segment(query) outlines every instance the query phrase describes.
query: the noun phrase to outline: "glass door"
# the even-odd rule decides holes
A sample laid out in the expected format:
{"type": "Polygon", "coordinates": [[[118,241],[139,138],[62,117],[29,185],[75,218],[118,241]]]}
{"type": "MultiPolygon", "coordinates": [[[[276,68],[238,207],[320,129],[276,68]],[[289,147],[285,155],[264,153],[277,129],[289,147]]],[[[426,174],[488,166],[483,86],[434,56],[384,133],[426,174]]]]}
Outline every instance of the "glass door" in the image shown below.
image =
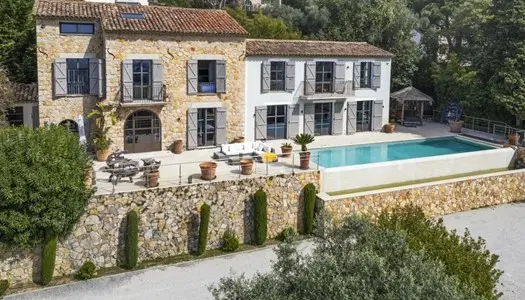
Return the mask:
{"type": "Polygon", "coordinates": [[[215,112],[216,112],[215,108],[204,108],[202,109],[198,109],[198,126],[197,130],[198,138],[198,146],[208,146],[215,145],[216,133],[216,116],[215,112]]]}
{"type": "Polygon", "coordinates": [[[128,117],[125,123],[125,131],[124,133],[125,137],[124,149],[129,152],[133,153],[155,151],[161,151],[161,132],[160,121],[157,115],[149,111],[143,110],[135,112],[128,117]]]}
{"type": "Polygon", "coordinates": [[[332,123],[332,103],[316,103],[314,113],[314,125],[315,123],[314,131],[314,135],[331,135],[332,123]]]}
{"type": "Polygon", "coordinates": [[[282,139],[286,139],[286,105],[278,105],[276,106],[267,106],[267,139],[269,140],[282,139]]]}
{"type": "Polygon", "coordinates": [[[371,112],[372,106],[372,101],[361,101],[357,102],[357,111],[356,130],[357,132],[370,131],[371,131],[371,120],[372,110],[371,112]]]}

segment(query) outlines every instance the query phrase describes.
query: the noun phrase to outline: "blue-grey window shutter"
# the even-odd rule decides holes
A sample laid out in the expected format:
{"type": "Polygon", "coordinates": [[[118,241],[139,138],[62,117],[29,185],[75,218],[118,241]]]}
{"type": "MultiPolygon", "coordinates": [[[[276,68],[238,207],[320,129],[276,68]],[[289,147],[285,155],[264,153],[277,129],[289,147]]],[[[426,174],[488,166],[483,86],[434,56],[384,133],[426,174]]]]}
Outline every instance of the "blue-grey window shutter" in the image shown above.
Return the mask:
{"type": "Polygon", "coordinates": [[[189,149],[193,149],[197,147],[198,145],[198,110],[195,108],[189,108],[187,111],[187,143],[186,148],[189,149]]]}
{"type": "Polygon", "coordinates": [[[353,84],[354,88],[360,88],[361,70],[361,63],[359,62],[354,62],[353,79],[353,84]]]}
{"type": "Polygon", "coordinates": [[[372,88],[376,89],[381,87],[381,62],[375,62],[373,63],[372,76],[372,88]]]}
{"type": "Polygon", "coordinates": [[[217,60],[216,63],[216,92],[219,93],[226,93],[226,61],[222,60],[217,60]]]}
{"type": "Polygon", "coordinates": [[[125,102],[132,102],[133,100],[133,61],[131,60],[124,60],[122,63],[122,101],[125,102]]]}
{"type": "Polygon", "coordinates": [[[153,60],[152,63],[152,91],[153,89],[152,100],[155,101],[164,101],[163,77],[163,72],[164,74],[162,60],[153,60]]]}
{"type": "Polygon", "coordinates": [[[333,103],[332,126],[332,135],[341,135],[343,132],[343,121],[344,105],[344,101],[337,101],[333,103]]]}
{"type": "Polygon", "coordinates": [[[383,116],[383,101],[381,100],[377,100],[373,102],[373,124],[372,130],[375,131],[381,131],[383,126],[383,120],[382,122],[383,116]]]}
{"type": "Polygon", "coordinates": [[[334,83],[334,92],[337,93],[342,93],[344,92],[345,84],[345,62],[335,62],[334,83]]]}
{"type": "Polygon", "coordinates": [[[99,83],[100,67],[99,60],[97,59],[89,59],[89,85],[90,89],[89,90],[90,95],[94,95],[99,96],[100,92],[100,81],[99,83]]]}
{"type": "Polygon", "coordinates": [[[100,97],[104,97],[106,94],[105,72],[105,61],[102,59],[98,59],[99,69],[98,67],[99,73],[98,79],[99,83],[99,91],[98,96],[100,97]]]}
{"type": "Polygon", "coordinates": [[[255,139],[258,140],[262,140],[267,139],[267,107],[265,106],[259,106],[255,107],[255,139]]]}
{"type": "Polygon", "coordinates": [[[33,129],[39,127],[39,106],[38,104],[33,106],[32,107],[32,121],[33,129]]]}
{"type": "Polygon", "coordinates": [[[313,103],[305,103],[304,106],[304,133],[314,135],[315,121],[315,114],[314,116],[315,104],[313,103]]]}
{"type": "Polygon", "coordinates": [[[357,102],[348,102],[347,115],[347,134],[355,133],[356,131],[357,110],[357,102]]]}
{"type": "Polygon", "coordinates": [[[289,105],[287,108],[287,138],[292,138],[298,134],[299,132],[300,109],[300,104],[295,104],[293,105],[289,105]]]}
{"type": "Polygon", "coordinates": [[[271,66],[271,62],[266,61],[261,63],[261,93],[265,93],[270,91],[270,76],[271,66]]]}
{"type": "Polygon", "coordinates": [[[67,96],[67,60],[60,58],[54,61],[53,66],[53,84],[54,96],[56,97],[67,96]]]}
{"type": "Polygon", "coordinates": [[[286,62],[285,79],[285,90],[288,92],[294,92],[295,88],[295,62],[286,62]]]}
{"type": "Polygon", "coordinates": [[[226,128],[227,124],[227,110],[224,108],[217,108],[216,111],[216,145],[226,144],[227,142],[226,128]]]}
{"type": "Polygon", "coordinates": [[[196,60],[189,60],[187,63],[187,94],[190,95],[196,95],[198,92],[198,61],[196,60]]]}
{"type": "Polygon", "coordinates": [[[316,62],[314,61],[309,61],[305,63],[305,72],[304,91],[305,95],[313,95],[315,92],[315,82],[316,76],[315,78],[316,72],[316,62]]]}

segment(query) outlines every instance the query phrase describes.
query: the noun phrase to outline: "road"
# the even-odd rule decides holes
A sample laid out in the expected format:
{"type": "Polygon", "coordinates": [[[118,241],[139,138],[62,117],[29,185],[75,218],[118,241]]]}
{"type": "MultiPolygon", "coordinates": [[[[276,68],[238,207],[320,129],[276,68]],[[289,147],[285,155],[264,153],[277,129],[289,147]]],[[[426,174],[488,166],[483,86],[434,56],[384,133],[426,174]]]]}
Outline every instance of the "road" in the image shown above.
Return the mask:
{"type": "MultiPolygon", "coordinates": [[[[269,247],[264,249],[218,257],[192,262],[126,273],[60,286],[48,288],[34,292],[7,297],[8,300],[49,299],[57,300],[66,299],[90,300],[121,299],[165,299],[188,300],[208,300],[212,299],[207,287],[216,283],[219,279],[233,273],[251,276],[257,272],[266,272],[270,270],[271,261],[276,259],[273,248],[269,247]]],[[[501,279],[504,286],[500,287],[504,294],[503,300],[525,299],[525,238],[525,203],[520,203],[476,210],[445,216],[444,221],[446,226],[451,229],[457,229],[461,233],[467,226],[474,236],[481,236],[486,239],[487,247],[493,252],[500,255],[499,268],[505,271],[501,279]]],[[[302,244],[303,251],[309,251],[310,244],[302,244]]]]}

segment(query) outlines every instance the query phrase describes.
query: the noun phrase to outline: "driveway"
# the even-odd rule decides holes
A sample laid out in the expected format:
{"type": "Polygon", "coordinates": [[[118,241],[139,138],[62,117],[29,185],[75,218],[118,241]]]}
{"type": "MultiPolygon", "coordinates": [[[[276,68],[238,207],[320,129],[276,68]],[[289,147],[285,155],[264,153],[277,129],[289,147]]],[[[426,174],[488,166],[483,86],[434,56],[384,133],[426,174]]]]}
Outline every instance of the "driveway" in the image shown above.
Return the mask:
{"type": "MultiPolygon", "coordinates": [[[[251,276],[257,272],[266,272],[270,270],[271,261],[276,259],[272,246],[264,249],[207,259],[199,261],[132,272],[61,286],[53,287],[30,293],[7,297],[10,300],[35,299],[82,299],[86,300],[97,299],[151,299],[204,300],[213,299],[206,288],[232,272],[251,276]]],[[[444,216],[445,225],[451,229],[457,229],[461,234],[465,227],[469,228],[473,236],[481,236],[486,239],[487,247],[493,252],[500,255],[499,268],[505,271],[501,279],[503,285],[500,290],[504,292],[503,299],[508,300],[525,299],[525,293],[525,209],[525,203],[520,203],[476,210],[444,216]]],[[[310,249],[310,244],[302,244],[301,248],[305,251],[310,249]]]]}

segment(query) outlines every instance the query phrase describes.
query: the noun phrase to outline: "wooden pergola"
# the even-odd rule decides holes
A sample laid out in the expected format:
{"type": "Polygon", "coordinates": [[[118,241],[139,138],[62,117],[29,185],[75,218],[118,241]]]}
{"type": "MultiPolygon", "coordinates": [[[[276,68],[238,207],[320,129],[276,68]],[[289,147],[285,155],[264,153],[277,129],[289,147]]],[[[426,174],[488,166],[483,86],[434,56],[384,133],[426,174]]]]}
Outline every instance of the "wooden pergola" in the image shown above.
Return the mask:
{"type": "Polygon", "coordinates": [[[396,101],[401,107],[401,118],[400,122],[405,126],[415,126],[423,124],[423,120],[424,104],[427,103],[432,106],[433,100],[431,97],[427,95],[415,88],[410,86],[401,90],[391,93],[390,97],[396,101]],[[418,116],[412,115],[405,118],[405,111],[406,107],[412,107],[416,109],[420,105],[420,115],[418,116]]]}

